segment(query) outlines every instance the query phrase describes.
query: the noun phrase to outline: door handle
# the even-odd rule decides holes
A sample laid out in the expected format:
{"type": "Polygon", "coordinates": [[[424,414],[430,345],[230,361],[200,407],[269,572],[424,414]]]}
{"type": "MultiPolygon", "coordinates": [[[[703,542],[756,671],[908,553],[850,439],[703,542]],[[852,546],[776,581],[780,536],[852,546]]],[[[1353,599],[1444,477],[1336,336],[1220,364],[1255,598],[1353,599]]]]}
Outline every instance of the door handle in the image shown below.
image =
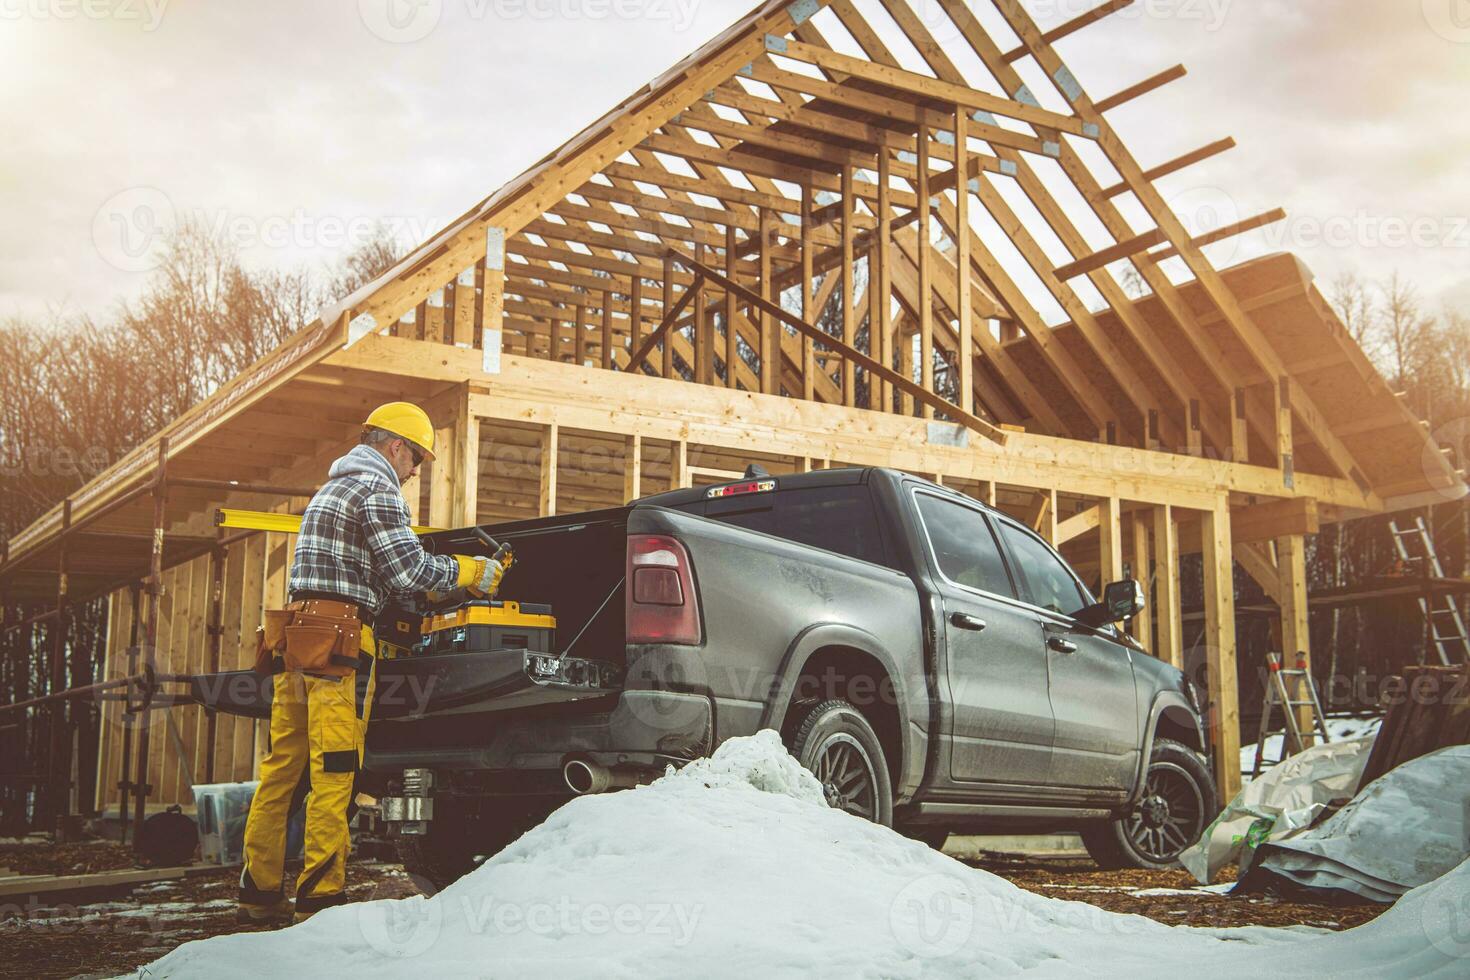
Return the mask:
{"type": "Polygon", "coordinates": [[[962,629],[981,631],[987,628],[987,623],[983,620],[970,614],[961,612],[951,613],[950,620],[951,624],[962,629]]]}
{"type": "Polygon", "coordinates": [[[1047,644],[1049,648],[1060,653],[1071,654],[1076,652],[1078,648],[1075,643],[1059,636],[1052,636],[1047,639],[1047,644]]]}

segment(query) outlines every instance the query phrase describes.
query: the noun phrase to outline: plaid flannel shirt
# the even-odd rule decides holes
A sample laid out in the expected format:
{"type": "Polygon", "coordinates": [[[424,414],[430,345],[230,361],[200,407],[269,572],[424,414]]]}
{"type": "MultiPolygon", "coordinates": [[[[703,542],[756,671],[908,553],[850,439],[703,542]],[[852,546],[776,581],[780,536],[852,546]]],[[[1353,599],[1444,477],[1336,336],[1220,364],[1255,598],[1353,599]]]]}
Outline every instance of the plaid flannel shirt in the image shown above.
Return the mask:
{"type": "Polygon", "coordinates": [[[452,557],[429,555],[411,529],[410,516],[396,475],[378,451],[360,444],[330,467],[328,482],[315,494],[304,513],[288,584],[293,597],[299,593],[324,593],[355,602],[376,615],[392,595],[454,588],[458,575],[458,564],[452,557]]]}

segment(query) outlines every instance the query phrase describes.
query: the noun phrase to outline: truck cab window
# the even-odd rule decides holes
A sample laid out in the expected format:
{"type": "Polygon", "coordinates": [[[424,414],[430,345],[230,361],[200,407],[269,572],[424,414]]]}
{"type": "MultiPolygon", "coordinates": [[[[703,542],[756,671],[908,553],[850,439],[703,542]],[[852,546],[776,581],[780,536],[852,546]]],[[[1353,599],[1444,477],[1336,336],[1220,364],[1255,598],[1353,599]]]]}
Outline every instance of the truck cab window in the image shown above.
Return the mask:
{"type": "Polygon", "coordinates": [[[707,501],[703,512],[706,517],[877,564],[886,564],[884,547],[869,489],[863,485],[828,486],[776,491],[707,501]]]}
{"type": "Polygon", "coordinates": [[[1062,614],[1075,613],[1090,601],[1061,560],[1037,537],[1008,522],[1001,522],[1001,532],[1017,568],[1021,598],[1037,606],[1062,614]]]}
{"type": "Polygon", "coordinates": [[[988,523],[981,512],[922,491],[914,495],[936,562],[944,576],[955,583],[984,592],[1009,597],[1015,594],[998,546],[988,523]]]}

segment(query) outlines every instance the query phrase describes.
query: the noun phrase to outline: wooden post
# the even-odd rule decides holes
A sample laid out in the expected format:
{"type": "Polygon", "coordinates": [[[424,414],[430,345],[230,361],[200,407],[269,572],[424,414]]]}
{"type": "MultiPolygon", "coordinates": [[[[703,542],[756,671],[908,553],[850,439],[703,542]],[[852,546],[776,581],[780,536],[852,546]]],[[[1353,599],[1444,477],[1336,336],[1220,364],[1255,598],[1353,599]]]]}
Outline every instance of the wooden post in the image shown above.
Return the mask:
{"type": "Polygon", "coordinates": [[[436,425],[434,443],[437,450],[431,473],[429,524],[436,527],[447,528],[456,526],[456,519],[458,514],[456,476],[459,470],[459,464],[456,458],[460,445],[460,433],[463,423],[464,403],[455,405],[453,417],[445,424],[436,425]]]}
{"type": "MultiPolygon", "coordinates": [[[[726,376],[726,386],[732,390],[737,389],[738,333],[735,322],[737,314],[737,306],[735,294],[731,290],[726,289],[723,315],[725,334],[725,345],[724,356],[726,376]]],[[[734,225],[726,225],[725,256],[726,274],[733,282],[737,277],[737,253],[736,230],[734,225]]]]}
{"type": "Polygon", "coordinates": [[[578,302],[575,309],[574,362],[579,366],[585,366],[586,354],[586,305],[578,302]]]}
{"type": "Polygon", "coordinates": [[[606,370],[610,370],[613,363],[612,294],[610,290],[605,289],[602,293],[601,332],[601,346],[600,357],[601,367],[606,370]]]}
{"type": "Polygon", "coordinates": [[[1153,618],[1158,637],[1154,655],[1181,669],[1184,665],[1182,651],[1182,626],[1180,600],[1177,529],[1170,506],[1166,504],[1153,507],[1153,541],[1155,572],[1155,613],[1153,618]]]}
{"type": "MultiPolygon", "coordinates": [[[[855,276],[854,261],[854,204],[853,169],[850,165],[843,168],[841,178],[841,214],[842,258],[841,277],[842,299],[842,340],[850,347],[854,345],[856,327],[854,302],[855,276]]],[[[844,358],[841,364],[841,385],[844,405],[850,407],[855,406],[855,366],[851,360],[844,358]]]]}
{"type": "MultiPolygon", "coordinates": [[[[698,384],[710,384],[713,373],[713,346],[710,342],[710,329],[706,307],[702,280],[694,285],[695,295],[693,303],[694,323],[691,339],[692,355],[695,361],[691,366],[693,374],[693,381],[698,384]]],[[[696,261],[704,263],[704,243],[696,243],[694,252],[696,261]]]]}
{"type": "Polygon", "coordinates": [[[624,446],[625,446],[623,496],[624,504],[641,497],[642,473],[642,436],[635,433],[625,437],[624,446]]]}
{"type": "Polygon", "coordinates": [[[1133,619],[1132,626],[1133,635],[1151,652],[1156,649],[1152,636],[1152,621],[1153,601],[1150,597],[1152,577],[1150,571],[1151,554],[1149,544],[1149,522],[1146,513],[1138,512],[1130,516],[1128,523],[1130,531],[1132,571],[1133,577],[1143,585],[1146,607],[1133,619]]]}
{"type": "Polygon", "coordinates": [[[956,191],[955,229],[956,235],[956,282],[958,333],[958,399],[960,407],[967,411],[975,411],[974,396],[973,316],[970,282],[971,251],[972,247],[969,211],[968,162],[968,115],[965,107],[956,104],[954,132],[955,145],[956,191]]]}
{"type": "MultiPolygon", "coordinates": [[[[813,285],[812,204],[813,190],[809,183],[802,186],[801,209],[801,297],[800,308],[802,321],[819,326],[815,318],[821,313],[812,309],[814,304],[813,285]]],[[[810,337],[801,336],[803,400],[814,400],[815,371],[814,342],[810,337]]]]}
{"type": "MultiPolygon", "coordinates": [[[[875,333],[875,356],[884,366],[893,367],[892,332],[892,280],[890,158],[888,147],[880,147],[878,154],[878,209],[876,233],[877,237],[878,279],[878,315],[869,331],[875,333]]],[[[880,386],[879,408],[887,413],[893,410],[892,385],[885,379],[880,386]]]]}
{"type": "MultiPolygon", "coordinates": [[[[1279,578],[1281,651],[1284,663],[1289,669],[1300,664],[1310,670],[1309,608],[1305,559],[1305,538],[1301,535],[1287,535],[1276,539],[1279,578]]],[[[1307,733],[1312,732],[1314,723],[1313,710],[1309,704],[1296,708],[1298,724],[1305,738],[1315,738],[1307,733]]],[[[1298,682],[1291,696],[1295,700],[1310,700],[1304,678],[1298,682]]]]}
{"type": "Polygon", "coordinates": [[[630,338],[629,353],[638,349],[642,339],[642,297],[643,279],[641,274],[635,274],[631,277],[630,298],[630,338]]]}
{"type": "Polygon", "coordinates": [[[540,433],[540,468],[538,514],[542,517],[552,516],[556,513],[558,455],[559,451],[559,425],[554,422],[543,427],[540,433]]]}
{"type": "Polygon", "coordinates": [[[1203,512],[1202,527],[1206,643],[1210,733],[1213,744],[1217,793],[1220,800],[1229,801],[1240,788],[1239,756],[1240,744],[1232,545],[1228,500],[1222,497],[1213,510],[1203,512]]]}
{"type": "Polygon", "coordinates": [[[1102,498],[1099,503],[1100,554],[1099,563],[1100,589],[1122,578],[1123,572],[1122,550],[1123,534],[1119,498],[1110,496],[1102,498]]]}
{"type": "MultiPolygon", "coordinates": [[[[782,327],[767,313],[762,311],[759,318],[761,342],[761,392],[769,394],[780,394],[780,369],[782,361],[781,340],[782,327]]],[[[772,298],[771,229],[770,211],[761,207],[759,215],[759,244],[758,259],[761,297],[769,302],[772,298]]]]}
{"type": "MultiPolygon", "coordinates": [[[[662,312],[661,320],[667,318],[673,306],[673,279],[674,275],[672,257],[666,254],[663,259],[662,312]]],[[[664,336],[662,344],[661,375],[666,378],[673,378],[673,328],[664,336]]]]}
{"type": "Polygon", "coordinates": [[[669,490],[685,489],[689,482],[687,470],[687,442],[681,439],[671,442],[670,473],[670,479],[669,490]]]}
{"type": "Polygon", "coordinates": [[[481,264],[483,273],[483,289],[480,297],[482,349],[499,351],[504,347],[503,333],[505,266],[505,228],[497,226],[487,228],[487,253],[481,264]]]}
{"type": "MultiPolygon", "coordinates": [[[[921,124],[916,138],[917,158],[916,205],[919,210],[917,234],[919,293],[920,382],[922,389],[934,392],[933,285],[933,265],[931,253],[931,198],[929,174],[929,144],[927,128],[921,124]]],[[[934,418],[933,408],[926,404],[922,406],[922,418],[934,418]]]]}
{"type": "MultiPolygon", "coordinates": [[[[225,564],[229,553],[227,547],[218,544],[210,553],[211,584],[209,616],[207,627],[207,642],[208,658],[206,668],[208,673],[220,672],[221,650],[223,635],[223,601],[225,564]]],[[[211,709],[205,709],[206,721],[206,756],[204,762],[204,782],[212,785],[215,781],[215,752],[218,733],[218,713],[211,709]]],[[[222,538],[224,529],[218,529],[217,536],[222,538]]]]}
{"type": "Polygon", "coordinates": [[[480,434],[480,420],[469,407],[469,394],[467,386],[463,396],[464,405],[460,412],[459,438],[455,451],[456,476],[454,481],[456,486],[456,526],[466,527],[478,524],[478,493],[480,434]]]}
{"type": "Polygon", "coordinates": [[[1231,462],[1249,463],[1248,423],[1247,425],[1246,390],[1237,386],[1233,391],[1231,399],[1231,462]]]}
{"type": "Polygon", "coordinates": [[[1284,486],[1290,488],[1294,486],[1294,461],[1292,427],[1292,381],[1288,375],[1281,375],[1275,387],[1276,448],[1284,486]]]}

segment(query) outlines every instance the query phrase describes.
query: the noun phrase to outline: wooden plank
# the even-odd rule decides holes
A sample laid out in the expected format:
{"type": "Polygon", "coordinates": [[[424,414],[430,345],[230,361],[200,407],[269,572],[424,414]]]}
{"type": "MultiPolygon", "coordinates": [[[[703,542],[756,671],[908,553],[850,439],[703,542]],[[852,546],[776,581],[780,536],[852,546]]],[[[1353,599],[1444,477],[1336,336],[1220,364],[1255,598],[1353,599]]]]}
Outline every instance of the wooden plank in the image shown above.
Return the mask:
{"type": "MultiPolygon", "coordinates": [[[[1305,537],[1295,534],[1281,536],[1275,541],[1279,572],[1281,652],[1287,667],[1305,666],[1310,671],[1311,655],[1307,577],[1305,561],[1305,537]]],[[[1306,738],[1315,738],[1305,734],[1314,730],[1313,708],[1308,704],[1295,708],[1299,728],[1306,738]]],[[[1296,679],[1290,694],[1293,700],[1310,701],[1309,692],[1303,679],[1296,679]]]]}
{"type": "Polygon", "coordinates": [[[681,439],[672,443],[670,451],[671,455],[669,470],[669,490],[683,489],[690,486],[690,478],[688,470],[688,443],[681,439]]]}
{"type": "Polygon", "coordinates": [[[1217,506],[1203,515],[1203,553],[1207,679],[1210,707],[1208,727],[1213,740],[1217,796],[1221,799],[1231,799],[1240,788],[1239,757],[1240,745],[1232,548],[1230,527],[1231,517],[1227,502],[1223,498],[1217,506]]]}
{"type": "Polygon", "coordinates": [[[894,385],[910,394],[921,403],[943,411],[953,419],[993,441],[1003,445],[1006,439],[1005,433],[998,428],[917,385],[859,351],[845,345],[836,339],[740,286],[725,279],[720,274],[681,255],[680,262],[729,289],[734,289],[746,298],[807,337],[820,340],[843,356],[854,360],[868,371],[881,376],[887,376],[894,385]]]}
{"type": "Polygon", "coordinates": [[[1100,523],[1103,511],[1101,505],[1095,505],[1056,523],[1055,538],[1051,543],[1057,548],[1098,527],[1100,523]]]}
{"type": "MultiPolygon", "coordinates": [[[[920,384],[924,391],[934,394],[933,281],[932,211],[927,132],[921,129],[917,138],[917,180],[914,188],[918,199],[917,256],[920,307],[918,313],[920,372],[920,384]]],[[[922,412],[924,418],[933,418],[933,407],[925,401],[922,412]]],[[[972,411],[971,406],[965,406],[965,411],[972,411]]]]}
{"type": "MultiPolygon", "coordinates": [[[[1100,5],[1082,13],[1043,34],[1043,40],[1049,44],[1066,37],[1085,27],[1102,20],[1109,15],[1132,5],[1135,0],[1106,0],[1100,5]]],[[[1003,58],[1007,62],[1014,62],[1026,57],[1031,53],[1029,48],[1023,44],[1006,53],[1003,58]]]]}
{"type": "MultiPolygon", "coordinates": [[[[238,635],[236,669],[246,669],[253,665],[255,634],[263,619],[267,535],[258,534],[245,539],[241,548],[243,552],[242,578],[237,600],[240,626],[238,635]]],[[[232,751],[234,781],[246,781],[254,778],[257,771],[256,728],[262,726],[256,720],[237,719],[232,751]]]]}
{"type": "MultiPolygon", "coordinates": [[[[811,324],[820,314],[820,310],[814,308],[813,283],[813,257],[812,229],[813,191],[811,183],[803,184],[800,210],[801,226],[800,252],[801,260],[799,319],[811,324]]],[[[810,401],[814,399],[815,370],[814,353],[814,340],[811,335],[803,333],[801,340],[802,357],[801,368],[803,399],[810,401]]]]}
{"type": "MultiPolygon", "coordinates": [[[[1153,181],[1230,150],[1237,145],[1233,137],[1227,137],[1181,155],[1145,171],[1143,175],[1148,181],[1153,181]]],[[[1129,185],[1121,181],[1100,191],[1100,197],[1111,198],[1129,192],[1129,185]]]]}
{"type": "Polygon", "coordinates": [[[768,37],[767,48],[777,55],[808,63],[830,71],[863,79],[907,95],[953,103],[1078,136],[1089,136],[1081,120],[1026,104],[886,65],[876,64],[810,44],[780,39],[774,44],[768,37]]]}
{"type": "Polygon", "coordinates": [[[540,476],[538,500],[538,517],[555,516],[557,504],[557,483],[559,458],[559,427],[555,422],[543,427],[540,433],[540,457],[539,472],[540,476]]]}
{"type": "Polygon", "coordinates": [[[613,363],[613,346],[612,295],[610,290],[604,290],[602,294],[601,324],[600,341],[601,348],[600,353],[601,367],[605,370],[610,370],[613,363]]]}
{"type": "MultiPolygon", "coordinates": [[[[854,245],[855,223],[854,200],[854,178],[853,167],[847,166],[842,171],[841,210],[841,247],[842,253],[841,276],[842,299],[841,306],[841,326],[843,343],[850,347],[854,347],[856,337],[854,245]]],[[[855,406],[855,364],[845,358],[841,365],[841,384],[843,404],[849,407],[855,406]]]]}
{"type": "MultiPolygon", "coordinates": [[[[783,328],[766,312],[760,312],[759,318],[761,369],[760,392],[768,394],[780,394],[781,335],[783,328]]],[[[772,266],[773,232],[771,215],[769,209],[761,208],[759,215],[759,294],[764,301],[771,302],[773,297],[772,266]]]]}
{"type": "Polygon", "coordinates": [[[1108,496],[1099,501],[1100,559],[1100,590],[1110,583],[1121,580],[1123,576],[1123,561],[1122,556],[1123,538],[1122,516],[1118,497],[1108,496]]]}
{"type": "Polygon", "coordinates": [[[623,500],[625,504],[642,496],[642,436],[635,433],[625,437],[624,449],[623,490],[623,500]]]}
{"type": "Polygon", "coordinates": [[[1155,566],[1154,588],[1156,612],[1154,618],[1158,639],[1153,654],[1182,670],[1184,666],[1182,645],[1183,641],[1179,573],[1179,554],[1177,532],[1172,509],[1169,504],[1159,504],[1152,507],[1154,560],[1155,566]]]}
{"type": "Polygon", "coordinates": [[[1288,535],[1317,534],[1320,529],[1319,509],[1316,501],[1310,498],[1301,498],[1283,501],[1259,503],[1239,510],[1232,518],[1232,538],[1237,543],[1252,541],[1265,541],[1288,535]]]}
{"type": "MultiPolygon", "coordinates": [[[[737,373],[736,364],[739,359],[738,342],[738,329],[736,325],[737,304],[735,295],[727,290],[724,295],[724,306],[723,317],[725,346],[723,354],[726,388],[737,389],[737,373]]],[[[734,281],[737,277],[737,243],[735,225],[726,225],[725,264],[726,275],[734,281]]]]}
{"type": "Polygon", "coordinates": [[[1117,92],[1112,95],[1095,101],[1094,108],[1101,114],[1151,92],[1171,82],[1184,77],[1188,70],[1181,64],[1176,64],[1117,92]]]}
{"type": "Polygon", "coordinates": [[[1132,621],[1130,631],[1148,650],[1155,650],[1152,625],[1153,603],[1148,598],[1153,577],[1150,572],[1151,554],[1149,542],[1150,516],[1142,510],[1125,515],[1125,527],[1129,540],[1129,552],[1131,564],[1131,577],[1142,584],[1146,601],[1144,608],[1132,621]]]}
{"type": "Polygon", "coordinates": [[[968,184],[968,115],[962,106],[956,106],[954,118],[955,165],[964,179],[957,184],[955,220],[958,233],[955,237],[956,245],[955,282],[957,305],[959,402],[967,411],[975,408],[973,342],[973,314],[972,293],[969,280],[972,245],[970,211],[970,190],[968,184]]]}

